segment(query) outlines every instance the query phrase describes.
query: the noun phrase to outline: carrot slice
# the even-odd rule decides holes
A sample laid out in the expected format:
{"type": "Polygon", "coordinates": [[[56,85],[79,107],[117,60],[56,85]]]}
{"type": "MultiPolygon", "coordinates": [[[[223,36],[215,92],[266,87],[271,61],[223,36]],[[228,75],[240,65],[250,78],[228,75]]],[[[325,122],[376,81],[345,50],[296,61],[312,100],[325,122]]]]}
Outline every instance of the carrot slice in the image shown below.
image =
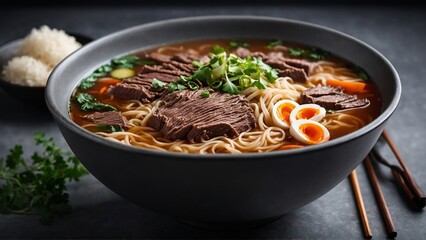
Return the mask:
{"type": "Polygon", "coordinates": [[[106,78],[102,78],[97,81],[104,83],[102,84],[112,85],[117,84],[121,82],[121,80],[115,78],[111,78],[107,77],[106,78]]]}
{"type": "Polygon", "coordinates": [[[287,150],[292,149],[304,147],[302,145],[292,144],[288,145],[284,145],[279,148],[279,150],[287,150]]]}
{"type": "Polygon", "coordinates": [[[367,83],[359,82],[352,82],[336,80],[332,79],[328,79],[327,82],[328,85],[334,87],[340,87],[344,89],[345,91],[349,92],[360,93],[365,91],[367,86],[367,83]]]}
{"type": "Polygon", "coordinates": [[[101,95],[105,93],[107,91],[108,87],[106,86],[102,87],[99,91],[99,95],[100,93],[101,95]]]}

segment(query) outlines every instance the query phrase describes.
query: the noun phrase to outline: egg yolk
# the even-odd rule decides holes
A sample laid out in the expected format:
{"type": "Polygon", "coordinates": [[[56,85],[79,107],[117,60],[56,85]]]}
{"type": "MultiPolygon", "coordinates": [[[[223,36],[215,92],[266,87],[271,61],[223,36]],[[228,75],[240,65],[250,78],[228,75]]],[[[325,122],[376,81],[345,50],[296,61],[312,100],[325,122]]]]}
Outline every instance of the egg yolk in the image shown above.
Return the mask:
{"type": "Polygon", "coordinates": [[[290,114],[291,112],[296,106],[292,104],[288,103],[284,103],[284,104],[279,105],[278,110],[277,108],[278,116],[279,118],[284,121],[289,125],[290,125],[290,114]]]}
{"type": "Polygon", "coordinates": [[[307,123],[305,124],[300,125],[299,129],[302,134],[310,141],[315,144],[316,144],[328,139],[324,139],[324,134],[325,136],[323,129],[319,126],[312,124],[307,123]]]}
{"type": "Polygon", "coordinates": [[[296,118],[297,120],[302,119],[310,119],[319,113],[319,110],[312,108],[306,108],[302,109],[297,113],[296,118]]]}

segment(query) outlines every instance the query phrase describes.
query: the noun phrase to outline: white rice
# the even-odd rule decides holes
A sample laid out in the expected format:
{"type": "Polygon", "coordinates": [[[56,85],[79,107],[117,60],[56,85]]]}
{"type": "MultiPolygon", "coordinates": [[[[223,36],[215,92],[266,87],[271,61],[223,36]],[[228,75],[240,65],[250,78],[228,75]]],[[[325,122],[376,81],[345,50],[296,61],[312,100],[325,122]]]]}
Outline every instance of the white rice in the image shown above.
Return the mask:
{"type": "Polygon", "coordinates": [[[6,65],[3,70],[4,79],[14,84],[22,85],[27,86],[45,86],[48,78],[52,70],[44,63],[32,57],[28,56],[22,56],[20,57],[15,57],[10,61],[6,65]]]}
{"type": "Polygon", "coordinates": [[[3,71],[3,79],[11,83],[29,86],[45,86],[50,73],[55,66],[67,56],[82,46],[76,41],[74,37],[68,35],[62,30],[52,29],[47,26],[43,26],[38,29],[32,29],[31,33],[25,37],[20,47],[17,51],[17,55],[22,57],[15,57],[4,66],[3,71]]]}
{"type": "Polygon", "coordinates": [[[47,26],[43,26],[39,29],[33,29],[31,32],[24,40],[21,47],[18,52],[18,55],[28,55],[40,60],[48,65],[53,68],[54,67],[67,56],[82,46],[76,41],[74,37],[67,35],[63,30],[51,29],[47,26]]]}

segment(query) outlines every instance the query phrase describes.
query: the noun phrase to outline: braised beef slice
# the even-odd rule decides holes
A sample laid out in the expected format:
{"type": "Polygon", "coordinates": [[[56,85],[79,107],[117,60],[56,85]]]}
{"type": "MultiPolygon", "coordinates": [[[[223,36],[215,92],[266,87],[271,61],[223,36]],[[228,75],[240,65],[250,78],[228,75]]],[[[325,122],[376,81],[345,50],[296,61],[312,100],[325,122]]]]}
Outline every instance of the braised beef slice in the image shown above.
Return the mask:
{"type": "Polygon", "coordinates": [[[152,86],[152,81],[154,78],[163,82],[168,83],[179,80],[179,76],[191,76],[196,69],[191,63],[186,63],[182,62],[184,57],[190,59],[197,57],[193,54],[189,55],[185,54],[178,54],[172,57],[170,56],[158,53],[151,53],[146,55],[147,59],[153,60],[158,64],[150,66],[147,65],[143,66],[137,75],[131,78],[125,79],[114,87],[109,90],[116,98],[128,100],[139,100],[143,102],[150,102],[162,96],[168,92],[163,89],[154,89],[152,86]],[[171,59],[180,59],[179,62],[171,59]]]}
{"type": "Polygon", "coordinates": [[[272,67],[280,70],[295,69],[295,67],[293,67],[285,63],[285,62],[278,59],[274,59],[270,58],[264,61],[265,63],[272,67]]]}
{"type": "Polygon", "coordinates": [[[163,73],[174,76],[181,76],[179,75],[190,76],[191,74],[191,73],[187,71],[176,70],[172,70],[164,68],[162,65],[156,65],[152,66],[145,66],[141,69],[139,73],[141,74],[146,73],[163,73]]]}
{"type": "Polygon", "coordinates": [[[152,88],[151,84],[152,80],[147,80],[147,84],[124,83],[121,83],[111,89],[111,93],[116,97],[125,100],[139,100],[142,102],[147,103],[152,101],[157,98],[158,98],[163,94],[165,93],[163,89],[163,91],[158,91],[152,88]]]}
{"type": "Polygon", "coordinates": [[[306,73],[304,69],[295,67],[287,64],[286,62],[282,60],[269,58],[265,60],[265,63],[274,68],[275,68],[279,70],[278,72],[280,77],[289,77],[293,79],[294,81],[299,82],[306,82],[307,78],[308,78],[306,73]]]}
{"type": "Polygon", "coordinates": [[[311,63],[307,61],[303,60],[295,59],[283,58],[282,61],[283,61],[288,65],[292,66],[299,69],[303,69],[308,76],[310,74],[312,67],[313,69],[314,64],[311,63]]]}
{"type": "Polygon", "coordinates": [[[271,52],[267,54],[267,58],[278,59],[284,58],[284,56],[283,52],[277,51],[278,52],[272,51],[274,52],[271,52]]]}
{"type": "Polygon", "coordinates": [[[357,100],[357,97],[354,95],[341,94],[343,95],[325,95],[317,97],[307,97],[308,101],[305,103],[314,103],[319,105],[327,109],[331,109],[335,110],[339,109],[338,104],[342,102],[349,102],[357,100]]]}
{"type": "Polygon", "coordinates": [[[205,64],[209,62],[210,61],[210,57],[207,55],[204,55],[200,56],[199,60],[198,60],[201,64],[205,64]]]}
{"type": "Polygon", "coordinates": [[[219,136],[225,136],[230,138],[234,138],[243,132],[248,131],[255,127],[255,119],[253,111],[250,107],[247,99],[241,95],[232,95],[225,93],[210,91],[210,96],[207,98],[201,96],[203,89],[196,91],[183,90],[183,91],[169,93],[162,97],[164,104],[154,111],[149,121],[150,126],[160,131],[164,137],[170,140],[186,139],[192,142],[199,142],[219,136]]]}
{"type": "Polygon", "coordinates": [[[308,76],[312,71],[312,70],[316,64],[312,62],[306,61],[308,60],[298,59],[288,58],[284,56],[285,55],[281,52],[270,52],[265,59],[276,59],[284,62],[288,65],[298,68],[303,69],[306,73],[308,76]]]}
{"type": "Polygon", "coordinates": [[[137,76],[127,79],[123,80],[126,81],[127,81],[131,79],[136,79],[134,80],[141,79],[151,79],[155,78],[161,81],[166,82],[171,82],[175,81],[179,79],[179,75],[175,74],[170,74],[159,72],[140,72],[137,76]]]}
{"type": "MultiPolygon", "coordinates": [[[[341,94],[343,93],[343,89],[342,88],[328,87],[323,87],[319,85],[316,87],[307,89],[302,93],[302,97],[304,96],[308,96],[317,97],[325,95],[332,95],[341,94]]],[[[303,102],[303,99],[302,100],[303,102]]]]}
{"type": "Polygon", "coordinates": [[[193,64],[191,63],[183,63],[175,61],[172,61],[170,64],[182,71],[186,72],[191,73],[197,69],[193,66],[193,64]]]}
{"type": "Polygon", "coordinates": [[[251,56],[252,52],[249,49],[241,47],[239,47],[235,50],[234,54],[241,58],[246,58],[247,56],[251,56]]]}
{"type": "Polygon", "coordinates": [[[84,118],[97,124],[108,125],[115,126],[119,126],[122,128],[128,128],[129,124],[126,118],[122,116],[120,112],[116,111],[109,111],[107,112],[97,112],[84,116],[84,118]]]}
{"type": "Polygon", "coordinates": [[[370,103],[368,99],[360,99],[355,95],[348,94],[344,93],[341,88],[337,88],[326,86],[325,87],[318,85],[317,87],[308,89],[301,93],[301,100],[302,104],[310,103],[314,103],[319,105],[327,109],[334,110],[340,110],[353,108],[364,107],[368,106],[370,103]]]}
{"type": "Polygon", "coordinates": [[[368,99],[356,99],[358,100],[347,102],[342,102],[337,104],[338,108],[341,109],[345,109],[356,108],[365,107],[369,105],[370,103],[368,99]]]}
{"type": "Polygon", "coordinates": [[[251,52],[249,49],[241,47],[238,47],[234,52],[234,54],[241,58],[246,58],[248,56],[255,57],[259,57],[263,59],[266,59],[267,57],[267,55],[261,52],[251,52]]]}
{"type": "Polygon", "coordinates": [[[168,83],[173,82],[179,79],[178,75],[172,75],[164,73],[154,72],[150,72],[146,73],[142,71],[136,76],[131,78],[125,79],[110,90],[111,93],[117,98],[127,100],[139,100],[143,102],[150,102],[158,98],[168,92],[164,89],[154,89],[152,86],[152,81],[155,77],[158,80],[168,83]]]}
{"type": "Polygon", "coordinates": [[[171,61],[171,56],[155,52],[147,54],[145,56],[146,59],[155,61],[157,63],[167,63],[171,61]]]}
{"type": "Polygon", "coordinates": [[[282,70],[278,70],[278,76],[281,77],[289,77],[295,81],[295,82],[299,82],[303,83],[307,81],[307,76],[305,72],[301,69],[297,69],[290,69],[282,70]]]}
{"type": "Polygon", "coordinates": [[[172,59],[173,60],[178,61],[176,62],[186,63],[188,64],[194,62],[192,61],[197,60],[201,57],[198,55],[193,53],[181,52],[183,53],[178,53],[173,56],[172,59]]]}
{"type": "Polygon", "coordinates": [[[282,70],[292,69],[302,71],[304,72],[306,77],[309,74],[312,64],[308,63],[305,61],[296,59],[276,58],[266,58],[265,63],[269,65],[274,68],[276,68],[282,70]]]}
{"type": "Polygon", "coordinates": [[[164,69],[173,70],[180,71],[181,69],[174,65],[170,63],[163,63],[162,66],[164,69]]]}

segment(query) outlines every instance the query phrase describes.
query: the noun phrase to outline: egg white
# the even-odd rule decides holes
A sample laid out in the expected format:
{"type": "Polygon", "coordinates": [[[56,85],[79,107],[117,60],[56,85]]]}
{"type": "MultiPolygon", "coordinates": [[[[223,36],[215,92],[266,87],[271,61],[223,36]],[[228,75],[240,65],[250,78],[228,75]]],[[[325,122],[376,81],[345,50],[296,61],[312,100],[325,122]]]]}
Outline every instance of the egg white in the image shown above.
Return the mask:
{"type": "Polygon", "coordinates": [[[330,137],[330,134],[327,128],[323,125],[317,122],[312,120],[301,119],[293,122],[292,123],[290,129],[290,134],[298,141],[302,143],[311,145],[313,144],[317,144],[323,142],[328,141],[330,137]],[[300,126],[304,124],[310,124],[315,125],[321,128],[323,132],[322,135],[322,141],[317,143],[311,140],[300,130],[300,126]]]}
{"type": "Polygon", "coordinates": [[[272,114],[273,121],[275,125],[284,129],[288,129],[290,127],[289,124],[288,124],[279,117],[278,113],[278,109],[280,105],[285,104],[291,104],[295,106],[296,109],[299,105],[298,103],[292,100],[281,100],[274,104],[272,114]]]}

